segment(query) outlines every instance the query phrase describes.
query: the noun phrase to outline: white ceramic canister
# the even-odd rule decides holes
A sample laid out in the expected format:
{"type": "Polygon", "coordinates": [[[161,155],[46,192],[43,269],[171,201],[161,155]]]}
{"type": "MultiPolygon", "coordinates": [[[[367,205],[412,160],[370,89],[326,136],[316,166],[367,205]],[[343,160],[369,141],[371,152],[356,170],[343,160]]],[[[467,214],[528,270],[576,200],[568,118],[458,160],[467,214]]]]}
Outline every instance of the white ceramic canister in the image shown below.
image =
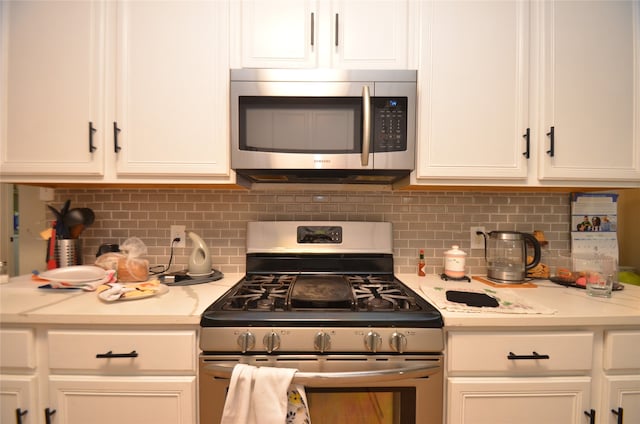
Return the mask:
{"type": "Polygon", "coordinates": [[[467,254],[464,251],[460,250],[458,245],[453,245],[451,250],[446,251],[444,254],[444,272],[448,277],[453,278],[461,278],[465,276],[465,262],[467,254]]]}

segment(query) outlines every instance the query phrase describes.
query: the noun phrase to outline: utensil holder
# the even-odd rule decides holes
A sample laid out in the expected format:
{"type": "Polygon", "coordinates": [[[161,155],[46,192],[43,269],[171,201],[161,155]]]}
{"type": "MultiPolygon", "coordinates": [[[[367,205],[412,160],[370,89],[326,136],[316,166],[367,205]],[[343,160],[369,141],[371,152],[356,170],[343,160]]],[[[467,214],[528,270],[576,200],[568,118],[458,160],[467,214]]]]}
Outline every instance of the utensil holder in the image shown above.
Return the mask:
{"type": "Polygon", "coordinates": [[[81,244],[80,239],[60,239],[56,241],[55,255],[56,263],[59,268],[77,265],[82,265],[81,244]]]}

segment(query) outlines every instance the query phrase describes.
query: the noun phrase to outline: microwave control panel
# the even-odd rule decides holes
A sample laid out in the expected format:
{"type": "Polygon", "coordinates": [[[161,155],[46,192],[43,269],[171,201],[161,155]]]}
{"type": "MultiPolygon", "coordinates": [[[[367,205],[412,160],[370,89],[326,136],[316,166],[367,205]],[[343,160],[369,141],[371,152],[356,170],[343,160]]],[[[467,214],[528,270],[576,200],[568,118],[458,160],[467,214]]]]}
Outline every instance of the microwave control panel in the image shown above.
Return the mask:
{"type": "Polygon", "coordinates": [[[372,144],[374,153],[375,152],[405,151],[407,148],[407,97],[374,97],[372,106],[374,127],[372,144]]]}

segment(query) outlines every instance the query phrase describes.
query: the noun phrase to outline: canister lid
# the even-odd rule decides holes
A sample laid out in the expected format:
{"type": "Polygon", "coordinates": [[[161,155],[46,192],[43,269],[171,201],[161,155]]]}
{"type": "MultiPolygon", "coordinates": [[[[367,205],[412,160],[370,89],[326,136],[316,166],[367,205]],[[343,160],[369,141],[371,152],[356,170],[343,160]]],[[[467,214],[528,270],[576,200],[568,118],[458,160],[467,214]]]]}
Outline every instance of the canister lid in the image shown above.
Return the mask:
{"type": "Polygon", "coordinates": [[[460,250],[458,245],[452,245],[452,249],[445,252],[445,255],[454,256],[465,256],[468,254],[467,253],[461,250],[460,250]]]}

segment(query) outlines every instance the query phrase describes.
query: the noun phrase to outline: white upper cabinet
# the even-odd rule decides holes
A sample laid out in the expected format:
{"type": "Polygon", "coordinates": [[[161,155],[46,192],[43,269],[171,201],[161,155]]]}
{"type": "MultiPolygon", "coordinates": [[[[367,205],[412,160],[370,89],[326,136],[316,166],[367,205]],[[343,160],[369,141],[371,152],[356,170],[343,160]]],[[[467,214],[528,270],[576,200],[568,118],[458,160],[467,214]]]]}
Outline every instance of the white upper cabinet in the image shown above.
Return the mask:
{"type": "Polygon", "coordinates": [[[338,68],[359,69],[371,68],[376,69],[404,69],[409,68],[409,51],[413,43],[412,39],[415,35],[412,23],[412,17],[416,14],[409,14],[414,2],[403,0],[344,0],[332,2],[333,9],[329,16],[334,25],[331,40],[331,66],[338,68]]]}
{"type": "Polygon", "coordinates": [[[234,178],[230,170],[229,155],[228,83],[229,79],[229,5],[227,1],[85,1],[3,1],[0,6],[2,14],[2,73],[7,89],[2,91],[0,173],[5,181],[18,182],[123,183],[229,183],[234,178]]]}
{"type": "Polygon", "coordinates": [[[420,47],[418,140],[416,176],[425,183],[451,178],[461,180],[463,184],[482,184],[482,180],[496,179],[526,183],[530,150],[527,140],[528,127],[529,13],[528,3],[517,1],[436,1],[421,3],[422,43],[420,47]]]}
{"type": "Polygon", "coordinates": [[[228,5],[221,1],[167,1],[157,2],[123,1],[118,4],[117,19],[116,114],[115,120],[118,129],[113,130],[118,139],[116,171],[119,177],[129,175],[226,176],[229,172],[228,99],[228,5]]]}
{"type": "Polygon", "coordinates": [[[0,6],[0,44],[2,51],[0,62],[0,75],[2,83],[0,98],[0,174],[7,175],[23,174],[34,175],[50,174],[99,176],[103,174],[104,126],[102,100],[104,84],[104,46],[105,3],[96,1],[1,1],[0,6]],[[90,131],[90,124],[96,131],[90,131]]]}
{"type": "Polygon", "coordinates": [[[240,22],[234,26],[239,33],[236,37],[232,37],[232,41],[241,52],[241,64],[237,67],[262,67],[269,68],[292,67],[314,67],[316,63],[317,38],[315,25],[317,13],[315,9],[315,2],[310,0],[246,0],[232,2],[232,8],[240,22]]]}
{"type": "Polygon", "coordinates": [[[640,35],[640,4],[636,1],[480,1],[421,1],[420,22],[421,38],[419,66],[419,119],[416,169],[411,180],[417,184],[429,184],[591,187],[632,187],[640,184],[640,35]]]}
{"type": "Polygon", "coordinates": [[[413,16],[409,10],[416,6],[408,0],[244,0],[232,2],[232,19],[236,32],[232,40],[232,68],[312,68],[317,67],[363,69],[407,69],[410,65],[409,51],[414,44],[409,37],[414,35],[413,16]]]}
{"type": "Polygon", "coordinates": [[[539,162],[539,176],[540,180],[607,181],[640,181],[640,2],[630,1],[588,1],[578,2],[554,1],[534,2],[539,17],[541,46],[540,89],[540,126],[536,135],[540,141],[539,162]]]}

